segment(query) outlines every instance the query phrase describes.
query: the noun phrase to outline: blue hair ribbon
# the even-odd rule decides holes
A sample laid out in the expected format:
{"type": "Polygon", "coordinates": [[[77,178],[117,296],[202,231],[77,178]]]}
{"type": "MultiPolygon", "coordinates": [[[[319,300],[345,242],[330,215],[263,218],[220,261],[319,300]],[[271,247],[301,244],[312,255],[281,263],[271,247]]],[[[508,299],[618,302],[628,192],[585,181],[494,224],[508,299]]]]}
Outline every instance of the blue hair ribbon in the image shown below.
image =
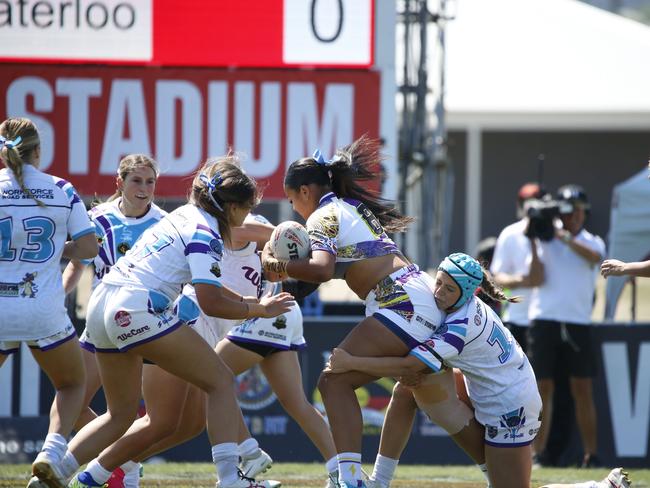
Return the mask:
{"type": "Polygon", "coordinates": [[[224,211],[222,207],[216,200],[213,195],[213,193],[218,187],[222,183],[223,179],[220,172],[216,172],[211,179],[207,174],[203,173],[199,174],[199,179],[208,189],[208,195],[214,206],[218,209],[223,212],[224,211]]]}
{"type": "Polygon", "coordinates": [[[1,136],[0,137],[0,147],[5,146],[10,149],[18,146],[22,140],[21,136],[16,137],[14,140],[9,140],[1,136]]]}

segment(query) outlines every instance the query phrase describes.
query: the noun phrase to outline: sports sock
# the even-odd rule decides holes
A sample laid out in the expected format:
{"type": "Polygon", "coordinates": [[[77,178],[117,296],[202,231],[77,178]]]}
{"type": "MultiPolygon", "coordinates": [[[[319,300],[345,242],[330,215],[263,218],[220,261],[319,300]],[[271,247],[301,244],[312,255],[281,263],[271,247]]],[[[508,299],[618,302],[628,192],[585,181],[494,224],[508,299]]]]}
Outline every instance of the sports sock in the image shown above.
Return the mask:
{"type": "Polygon", "coordinates": [[[249,438],[239,444],[237,449],[239,456],[243,459],[248,459],[253,458],[258,456],[260,450],[259,445],[256,439],[252,438],[249,438]]]}
{"type": "Polygon", "coordinates": [[[371,478],[377,481],[383,487],[389,486],[393,478],[399,460],[386,457],[378,453],[376,459],[371,478]]]}
{"type": "Polygon", "coordinates": [[[97,459],[92,459],[94,460],[90,461],[83,472],[89,474],[96,483],[100,486],[107,482],[111,475],[111,471],[106,470],[104,467],[103,468],[97,459]]]}
{"type": "Polygon", "coordinates": [[[216,468],[218,478],[220,481],[221,486],[226,486],[235,482],[239,477],[237,465],[238,465],[237,443],[231,442],[229,443],[223,443],[215,445],[211,447],[213,461],[216,468]]]}
{"type": "Polygon", "coordinates": [[[338,461],[337,456],[333,456],[333,457],[326,461],[325,467],[328,474],[332,474],[338,470],[338,461]]]}
{"type": "Polygon", "coordinates": [[[356,487],[362,475],[361,472],[361,453],[345,452],[337,455],[339,470],[339,480],[356,487]]]}

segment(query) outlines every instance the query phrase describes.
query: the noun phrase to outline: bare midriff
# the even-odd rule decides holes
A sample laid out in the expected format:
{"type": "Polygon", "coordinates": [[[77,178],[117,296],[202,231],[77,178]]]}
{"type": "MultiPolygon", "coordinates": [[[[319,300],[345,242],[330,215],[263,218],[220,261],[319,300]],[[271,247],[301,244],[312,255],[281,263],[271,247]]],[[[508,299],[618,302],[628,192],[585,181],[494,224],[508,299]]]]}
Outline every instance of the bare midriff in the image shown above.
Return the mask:
{"type": "Polygon", "coordinates": [[[384,278],[394,272],[410,264],[404,257],[396,254],[391,254],[387,255],[361,260],[350,265],[345,274],[345,280],[350,289],[360,297],[363,301],[370,291],[384,278]]]}

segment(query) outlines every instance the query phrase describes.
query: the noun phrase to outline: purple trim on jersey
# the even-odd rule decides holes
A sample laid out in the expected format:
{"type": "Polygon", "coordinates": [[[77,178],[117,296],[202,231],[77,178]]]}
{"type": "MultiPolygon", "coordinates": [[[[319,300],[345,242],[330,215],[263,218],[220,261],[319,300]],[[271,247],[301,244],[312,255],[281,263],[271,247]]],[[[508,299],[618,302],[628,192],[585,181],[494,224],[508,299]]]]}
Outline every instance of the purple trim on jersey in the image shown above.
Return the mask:
{"type": "Polygon", "coordinates": [[[41,351],[47,351],[53,349],[66,342],[76,337],[76,332],[74,329],[71,334],[67,337],[61,340],[43,347],[35,346],[29,346],[30,349],[38,349],[41,351]]]}
{"type": "Polygon", "coordinates": [[[465,344],[463,340],[456,335],[447,333],[442,336],[444,342],[445,342],[453,347],[458,350],[459,355],[462,352],[465,344]]]}
{"type": "Polygon", "coordinates": [[[214,252],[209,245],[205,243],[194,242],[187,245],[184,252],[186,256],[192,253],[207,254],[213,254],[214,252]]]}
{"type": "Polygon", "coordinates": [[[525,446],[530,445],[534,440],[533,438],[529,441],[518,443],[498,443],[486,440],[484,440],[484,443],[492,447],[505,448],[513,448],[525,446]]]}
{"type": "Polygon", "coordinates": [[[112,231],[112,226],[110,220],[103,215],[101,215],[96,218],[96,220],[101,226],[104,230],[104,237],[107,241],[110,254],[110,261],[113,265],[115,263],[114,246],[114,239],[112,231]]]}
{"type": "Polygon", "coordinates": [[[332,255],[336,256],[337,254],[331,247],[327,247],[327,246],[319,242],[314,241],[310,241],[310,247],[311,251],[324,251],[332,255]]]}
{"type": "Polygon", "coordinates": [[[221,238],[218,234],[214,232],[214,230],[209,227],[202,224],[197,224],[196,227],[198,229],[204,230],[210,232],[212,236],[216,238],[217,239],[221,240],[221,238]]]}
{"type": "Polygon", "coordinates": [[[401,340],[411,349],[415,348],[419,343],[418,341],[409,335],[409,334],[383,314],[375,312],[372,316],[383,324],[401,340]]]}
{"type": "Polygon", "coordinates": [[[0,349],[0,354],[7,355],[9,355],[17,352],[21,348],[17,347],[16,348],[8,349],[0,349]]]}
{"type": "Polygon", "coordinates": [[[290,345],[290,350],[295,350],[297,351],[304,350],[307,348],[307,344],[305,343],[301,344],[295,345],[294,344],[290,345]]]}
{"type": "Polygon", "coordinates": [[[95,352],[106,353],[118,353],[123,352],[116,348],[95,348],[95,352]]]}
{"type": "Polygon", "coordinates": [[[466,317],[462,319],[457,319],[447,322],[445,322],[446,325],[463,324],[467,325],[468,323],[468,318],[466,317]]]}
{"type": "Polygon", "coordinates": [[[149,337],[140,341],[130,344],[120,349],[120,352],[125,352],[129,350],[134,347],[147,343],[164,336],[172,332],[182,325],[186,325],[184,321],[179,320],[177,323],[171,326],[160,333],[154,336],[149,337]]]}
{"type": "Polygon", "coordinates": [[[96,349],[94,345],[86,341],[84,341],[80,340],[79,343],[80,347],[85,350],[89,352],[94,354],[96,351],[96,349]]]}
{"type": "Polygon", "coordinates": [[[259,340],[244,338],[237,336],[233,336],[227,335],[226,338],[235,344],[239,342],[256,344],[265,346],[269,346],[275,349],[280,349],[284,351],[290,350],[290,347],[281,344],[259,340]]]}
{"type": "Polygon", "coordinates": [[[67,184],[69,184],[69,182],[61,178],[59,178],[59,180],[55,183],[59,188],[63,189],[63,187],[67,184]]]}
{"type": "Polygon", "coordinates": [[[329,192],[324,195],[323,195],[319,201],[317,209],[331,202],[334,198],[338,198],[337,197],[334,192],[329,192]]]}
{"type": "MultiPolygon", "coordinates": [[[[416,264],[410,264],[407,268],[405,273],[397,277],[395,281],[401,284],[405,284],[408,281],[413,277],[420,276],[421,272],[416,264]]],[[[397,248],[393,242],[393,247],[397,248]]]]}
{"type": "Polygon", "coordinates": [[[110,258],[106,253],[106,251],[103,246],[99,247],[98,255],[105,264],[106,266],[111,267],[113,263],[112,263],[110,258]]]}

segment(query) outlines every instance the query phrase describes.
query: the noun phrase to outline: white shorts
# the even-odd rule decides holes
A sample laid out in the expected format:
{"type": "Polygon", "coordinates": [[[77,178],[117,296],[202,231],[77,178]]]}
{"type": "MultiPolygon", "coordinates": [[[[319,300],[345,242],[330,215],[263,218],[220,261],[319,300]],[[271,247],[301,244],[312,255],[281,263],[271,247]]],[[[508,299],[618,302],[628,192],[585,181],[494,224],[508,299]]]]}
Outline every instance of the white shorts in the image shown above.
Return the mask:
{"type": "Polygon", "coordinates": [[[148,342],[171,332],[185,323],[179,318],[170,300],[164,295],[156,291],[126,286],[116,286],[102,282],[96,287],[91,296],[88,307],[85,343],[91,345],[98,352],[124,352],[135,346],[148,342]]]}
{"type": "Polygon", "coordinates": [[[412,264],[394,272],[379,282],[374,289],[370,291],[365,301],[366,315],[375,317],[394,333],[411,349],[423,342],[431,336],[444,319],[444,314],[437,308],[434,298],[434,280],[426,273],[420,271],[417,265],[412,264]]]}
{"type": "Polygon", "coordinates": [[[53,334],[43,338],[23,341],[13,340],[0,341],[0,354],[8,355],[18,351],[20,347],[20,342],[25,342],[30,348],[45,351],[53,349],[62,344],[76,337],[76,332],[69,320],[67,324],[61,327],[59,331],[53,334]]]}
{"type": "Polygon", "coordinates": [[[277,351],[298,350],[306,348],[306,342],[303,335],[303,317],[299,306],[295,305],[286,313],[274,318],[260,318],[248,319],[227,333],[227,338],[233,343],[264,356],[277,351]]]}
{"type": "Polygon", "coordinates": [[[485,444],[496,447],[518,447],[527,445],[532,443],[540,429],[542,404],[536,385],[532,388],[524,388],[525,393],[517,386],[513,387],[513,392],[520,400],[520,406],[506,411],[496,412],[485,411],[478,405],[474,404],[476,420],[485,427],[485,444]]]}

